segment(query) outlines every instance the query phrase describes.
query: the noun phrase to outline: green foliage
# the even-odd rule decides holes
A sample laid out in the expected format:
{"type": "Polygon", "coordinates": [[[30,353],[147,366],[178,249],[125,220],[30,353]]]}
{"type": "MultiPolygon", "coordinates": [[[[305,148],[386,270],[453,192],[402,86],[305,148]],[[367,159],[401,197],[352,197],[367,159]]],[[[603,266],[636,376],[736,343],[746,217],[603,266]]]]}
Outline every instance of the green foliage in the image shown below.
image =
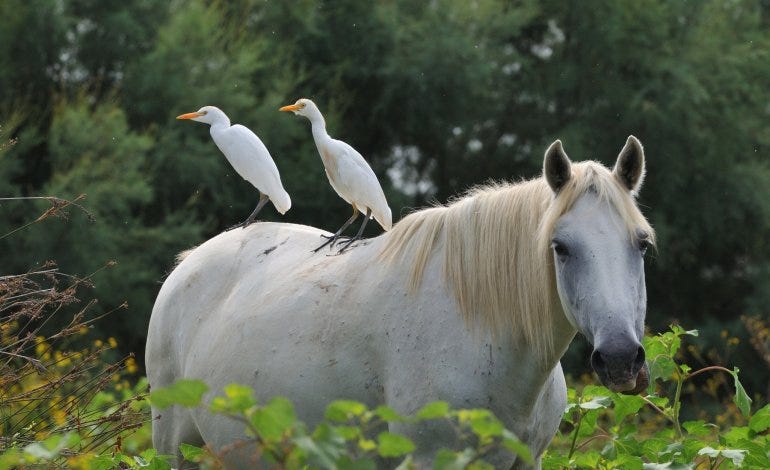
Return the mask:
{"type": "Polygon", "coordinates": [[[668,332],[645,338],[644,345],[648,355],[651,382],[648,396],[629,396],[618,394],[599,386],[585,386],[580,393],[571,387],[568,391],[568,403],[561,431],[543,458],[543,468],[636,468],[640,469],[673,468],[733,468],[750,465],[766,469],[770,462],[767,450],[770,445],[770,438],[765,431],[770,424],[770,404],[750,415],[750,401],[738,378],[738,371],[715,365],[694,370],[676,358],[685,337],[699,335],[695,330],[688,331],[674,325],[668,332]],[[733,377],[735,387],[734,404],[748,422],[748,426],[735,426],[728,430],[721,429],[719,425],[700,420],[680,422],[682,404],[681,395],[683,384],[696,376],[707,372],[728,374],[733,377]],[[659,391],[674,390],[670,396],[659,391]]]}
{"type": "MultiPolygon", "coordinates": [[[[384,430],[389,422],[416,425],[425,421],[440,420],[449,424],[455,431],[465,447],[459,450],[443,449],[436,456],[435,467],[441,469],[464,468],[489,468],[483,459],[492,451],[505,449],[517,455],[525,462],[532,462],[531,451],[486,409],[452,410],[446,402],[432,402],[410,417],[403,416],[385,405],[370,409],[364,403],[348,400],[338,400],[327,405],[325,419],[311,432],[298,420],[291,402],[281,397],[275,397],[262,406],[258,404],[250,388],[239,384],[232,384],[223,388],[224,395],[214,397],[208,407],[209,411],[236,419],[244,424],[254,455],[261,455],[275,465],[296,466],[310,465],[321,468],[374,468],[377,457],[401,460],[401,468],[412,468],[412,453],[417,450],[413,442],[404,435],[384,430]]],[[[190,407],[200,405],[203,395],[208,388],[203,382],[194,380],[181,380],[168,387],[152,391],[149,398],[153,405],[162,408],[173,404],[190,407]]],[[[222,455],[185,444],[179,449],[187,460],[213,466],[222,455]]]]}

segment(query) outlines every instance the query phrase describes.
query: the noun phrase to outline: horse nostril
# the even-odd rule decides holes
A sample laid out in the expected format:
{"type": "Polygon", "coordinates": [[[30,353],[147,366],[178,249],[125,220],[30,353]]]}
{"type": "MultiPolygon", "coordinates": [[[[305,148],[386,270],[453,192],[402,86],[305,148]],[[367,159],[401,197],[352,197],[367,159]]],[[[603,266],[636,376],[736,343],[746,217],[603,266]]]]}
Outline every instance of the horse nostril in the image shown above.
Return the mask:
{"type": "Polygon", "coordinates": [[[637,350],[636,356],[634,360],[634,370],[635,374],[637,372],[644,366],[646,357],[644,348],[640,345],[637,350]]]}
{"type": "Polygon", "coordinates": [[[592,367],[597,373],[601,371],[605,371],[607,366],[601,354],[598,350],[594,350],[591,356],[590,361],[592,367]]]}

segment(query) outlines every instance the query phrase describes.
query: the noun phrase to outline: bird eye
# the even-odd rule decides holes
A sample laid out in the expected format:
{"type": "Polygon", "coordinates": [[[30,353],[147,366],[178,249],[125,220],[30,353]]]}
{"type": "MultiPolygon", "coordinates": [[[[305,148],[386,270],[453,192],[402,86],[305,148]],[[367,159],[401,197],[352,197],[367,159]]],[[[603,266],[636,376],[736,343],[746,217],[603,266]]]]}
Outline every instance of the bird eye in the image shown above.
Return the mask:
{"type": "Polygon", "coordinates": [[[205,111],[201,111],[202,116],[203,115],[205,115],[209,112],[207,111],[203,110],[205,111]]]}
{"type": "Polygon", "coordinates": [[[565,258],[569,255],[569,251],[566,246],[562,243],[558,241],[553,241],[551,246],[556,254],[559,258],[565,258]]]}

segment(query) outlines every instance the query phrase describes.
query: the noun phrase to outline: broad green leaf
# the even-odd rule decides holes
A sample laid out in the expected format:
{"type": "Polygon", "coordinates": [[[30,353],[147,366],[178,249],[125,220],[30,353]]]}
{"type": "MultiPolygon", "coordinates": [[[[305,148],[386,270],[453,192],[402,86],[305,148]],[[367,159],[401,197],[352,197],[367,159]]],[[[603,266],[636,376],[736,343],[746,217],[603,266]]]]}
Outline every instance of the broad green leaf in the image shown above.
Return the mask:
{"type": "Polygon", "coordinates": [[[148,464],[143,470],[171,470],[171,466],[169,462],[164,459],[160,457],[156,456],[150,460],[148,464]]]}
{"type": "Polygon", "coordinates": [[[734,384],[736,391],[734,398],[735,403],[744,416],[750,416],[751,399],[746,392],[740,381],[738,375],[740,370],[736,367],[733,368],[732,374],[734,378],[734,384]]]}
{"type": "Polygon", "coordinates": [[[15,448],[11,448],[3,452],[0,456],[0,468],[8,469],[15,468],[19,468],[24,459],[22,453],[19,449],[15,448]]]}
{"type": "Polygon", "coordinates": [[[608,462],[607,468],[619,469],[628,470],[642,470],[644,463],[640,457],[633,455],[623,454],[625,455],[620,455],[616,458],[608,462]]]}
{"type": "Polygon", "coordinates": [[[598,467],[598,464],[602,456],[596,451],[590,450],[577,453],[573,456],[575,463],[579,466],[593,469],[598,467]]]}
{"type": "Polygon", "coordinates": [[[734,445],[741,440],[748,439],[749,435],[749,428],[746,426],[732,426],[729,430],[720,432],[720,441],[727,445],[734,445]]]}
{"type": "Polygon", "coordinates": [[[201,458],[205,453],[205,452],[202,448],[187,444],[181,443],[179,447],[181,453],[185,460],[192,462],[199,462],[201,458]]]}
{"type": "Polygon", "coordinates": [[[753,431],[759,433],[764,431],[770,428],[770,403],[756,412],[751,418],[749,422],[749,428],[753,431]]]}
{"type": "Polygon", "coordinates": [[[398,457],[414,451],[415,447],[414,443],[406,437],[388,432],[383,432],[377,435],[378,445],[378,452],[381,457],[398,457]]]}
{"type": "Polygon", "coordinates": [[[361,437],[361,428],[357,426],[347,426],[341,425],[343,426],[335,426],[336,431],[342,436],[345,440],[350,441],[361,437]]]}
{"type": "Polygon", "coordinates": [[[257,402],[253,395],[253,391],[250,387],[238,384],[229,384],[223,388],[224,396],[216,396],[211,402],[210,407],[210,411],[217,413],[247,414],[247,411],[255,406],[257,402]]]}
{"type": "Polygon", "coordinates": [[[307,436],[303,436],[293,440],[294,444],[305,453],[308,462],[312,468],[322,468],[331,469],[336,467],[336,462],[340,457],[344,449],[345,441],[341,439],[336,443],[332,440],[322,440],[311,438],[307,436]]]}
{"type": "Polygon", "coordinates": [[[393,409],[385,405],[381,405],[373,410],[375,415],[385,422],[399,422],[407,420],[393,409]]]}
{"type": "Polygon", "coordinates": [[[622,422],[626,416],[637,413],[645,404],[643,398],[637,395],[625,395],[616,393],[612,395],[612,400],[614,403],[615,419],[617,423],[622,422]]]}
{"type": "Polygon", "coordinates": [[[251,417],[251,423],[262,438],[270,442],[280,441],[284,435],[290,431],[296,422],[296,415],[292,403],[287,399],[283,397],[275,397],[265,406],[254,411],[251,417]]]}
{"type": "Polygon", "coordinates": [[[367,411],[367,407],[362,403],[350,400],[336,400],[328,405],[325,414],[326,419],[338,422],[345,422],[350,420],[354,417],[358,417],[363,415],[367,411]]]}
{"type": "Polygon", "coordinates": [[[173,405],[179,405],[187,407],[194,407],[199,405],[203,395],[208,391],[208,387],[203,381],[191,379],[182,379],[168,387],[154,390],[149,394],[149,401],[156,408],[163,409],[173,405]]]}
{"type": "Polygon", "coordinates": [[[698,420],[696,421],[688,421],[683,423],[682,426],[688,433],[694,436],[705,436],[710,434],[714,426],[707,424],[702,420],[698,420]]]}
{"type": "Polygon", "coordinates": [[[481,440],[494,437],[501,436],[504,429],[503,424],[492,415],[490,413],[489,415],[476,417],[471,419],[470,424],[471,429],[481,440]]]}
{"type": "Polygon", "coordinates": [[[426,405],[416,413],[415,417],[422,420],[445,418],[449,414],[450,408],[448,403],[443,401],[436,401],[426,405]]]}
{"type": "Polygon", "coordinates": [[[767,441],[765,441],[764,445],[758,444],[757,442],[746,439],[742,439],[735,445],[747,450],[747,454],[743,463],[745,465],[749,468],[770,468],[770,456],[768,453],[767,441]]]}

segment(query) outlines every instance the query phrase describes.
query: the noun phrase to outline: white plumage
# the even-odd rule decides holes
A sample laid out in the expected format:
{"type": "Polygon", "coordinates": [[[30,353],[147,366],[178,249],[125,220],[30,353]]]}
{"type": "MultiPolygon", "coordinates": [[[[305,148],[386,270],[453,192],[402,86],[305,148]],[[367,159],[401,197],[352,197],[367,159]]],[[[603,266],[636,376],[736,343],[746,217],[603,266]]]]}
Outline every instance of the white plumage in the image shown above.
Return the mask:
{"type": "Polygon", "coordinates": [[[302,98],[294,104],[282,107],[280,111],[290,111],[310,119],[313,136],[324,166],[326,174],[332,187],[338,195],[353,207],[353,215],[335,234],[328,242],[320,246],[317,250],[328,244],[332,244],[339,238],[342,231],[354,221],[360,211],[365,214],[365,220],[357,235],[343,246],[342,251],[354,241],[359,239],[368,220],[372,216],[387,231],[392,227],[392,214],[381,186],[374,172],[362,155],[347,143],[331,138],[326,131],[324,119],[319,109],[311,100],[302,98]]]}
{"type": "Polygon", "coordinates": [[[230,121],[223,111],[213,106],[205,106],[196,112],[180,115],[176,119],[187,119],[210,124],[210,133],[215,143],[238,174],[257,188],[260,193],[260,200],[254,212],[243,222],[242,226],[246,226],[253,222],[257,214],[267,201],[271,201],[278,212],[283,214],[291,208],[291,198],[283,187],[278,170],[268,150],[259,137],[247,128],[239,124],[231,126],[230,121]]]}

